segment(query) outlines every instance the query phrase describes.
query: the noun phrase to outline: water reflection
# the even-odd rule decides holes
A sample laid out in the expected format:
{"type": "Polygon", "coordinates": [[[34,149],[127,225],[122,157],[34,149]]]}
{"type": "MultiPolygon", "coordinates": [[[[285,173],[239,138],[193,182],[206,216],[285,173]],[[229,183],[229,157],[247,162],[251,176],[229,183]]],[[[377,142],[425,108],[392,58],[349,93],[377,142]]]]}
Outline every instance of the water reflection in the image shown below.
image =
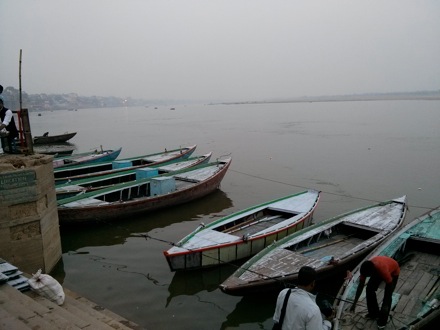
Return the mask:
{"type": "Polygon", "coordinates": [[[124,243],[126,239],[135,233],[145,233],[157,228],[164,228],[174,223],[192,220],[202,218],[215,213],[219,213],[224,211],[232,206],[232,201],[222,190],[218,190],[201,199],[186,204],[173,207],[156,212],[146,214],[119,222],[118,221],[93,223],[85,225],[71,226],[61,226],[61,230],[62,249],[63,253],[71,251],[76,251],[81,248],[91,246],[110,246],[124,243]]]}
{"type": "Polygon", "coordinates": [[[178,296],[183,295],[193,296],[202,291],[212,292],[217,289],[219,285],[227,279],[237,268],[231,265],[225,265],[223,266],[210,268],[201,270],[181,271],[176,272],[168,288],[169,294],[166,304],[166,308],[171,303],[172,299],[178,296]]]}
{"type": "Polygon", "coordinates": [[[260,328],[264,328],[261,324],[272,318],[275,308],[278,292],[273,293],[258,294],[258,297],[254,296],[244,296],[237,304],[234,310],[230,313],[222,324],[220,329],[227,329],[236,328],[243,324],[259,324],[260,328]]]}

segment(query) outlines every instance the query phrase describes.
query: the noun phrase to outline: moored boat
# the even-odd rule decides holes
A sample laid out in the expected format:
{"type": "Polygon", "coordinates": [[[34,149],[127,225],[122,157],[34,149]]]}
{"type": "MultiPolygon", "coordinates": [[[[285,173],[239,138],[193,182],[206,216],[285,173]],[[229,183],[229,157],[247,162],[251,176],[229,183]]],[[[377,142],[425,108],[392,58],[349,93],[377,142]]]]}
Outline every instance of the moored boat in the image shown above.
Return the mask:
{"type": "MultiPolygon", "coordinates": [[[[393,293],[389,322],[397,329],[435,329],[440,319],[440,289],[439,285],[440,267],[440,208],[436,208],[414,220],[392,235],[365,258],[367,260],[377,256],[388,256],[398,261],[400,265],[400,272],[396,287],[393,293]]],[[[334,321],[334,329],[340,330],[347,329],[377,329],[376,321],[365,317],[368,312],[366,303],[365,290],[358,302],[355,311],[350,311],[355,295],[360,275],[360,263],[354,270],[351,279],[342,286],[334,305],[336,313],[334,321]]],[[[378,302],[382,300],[384,288],[380,286],[377,292],[378,302]]]]}
{"type": "Polygon", "coordinates": [[[80,180],[58,184],[55,187],[57,199],[72,197],[78,194],[97,190],[119,184],[149,177],[149,178],[168,173],[176,172],[188,168],[203,164],[209,162],[212,152],[204,155],[192,157],[184,160],[175,160],[167,163],[148,166],[148,167],[124,170],[105,175],[94,176],[80,180]]]}
{"type": "Polygon", "coordinates": [[[36,144],[44,144],[61,143],[66,142],[72,138],[78,133],[76,132],[67,133],[56,135],[50,135],[47,131],[44,135],[40,136],[35,136],[33,139],[33,143],[36,144]]]}
{"type": "Polygon", "coordinates": [[[192,155],[196,148],[196,145],[185,147],[169,150],[165,149],[164,151],[138,156],[115,160],[115,159],[92,164],[83,164],[61,168],[54,168],[54,174],[55,182],[60,183],[88,178],[92,176],[105,175],[132,169],[155,165],[162,164],[175,160],[182,159],[186,159],[192,155]]]}
{"type": "Polygon", "coordinates": [[[347,268],[347,266],[364,256],[401,226],[406,214],[406,195],[399,198],[352,211],[316,224],[296,232],[270,245],[245,263],[225,281],[220,285],[221,291],[233,295],[243,295],[258,292],[280,289],[284,287],[286,283],[294,283],[297,278],[299,269],[304,266],[314,267],[320,280],[347,268]]]}
{"type": "Polygon", "coordinates": [[[58,201],[58,216],[61,224],[90,222],[102,220],[126,219],[131,216],[185,203],[202,197],[218,189],[231,163],[232,159],[228,158],[169,174],[154,178],[149,178],[121,184],[76,196],[58,201]]]}
{"type": "Polygon", "coordinates": [[[115,160],[119,155],[122,149],[122,148],[111,150],[96,150],[92,152],[84,153],[62,157],[54,158],[53,163],[53,168],[61,168],[68,167],[76,165],[82,165],[86,164],[86,165],[115,160]]]}
{"type": "Polygon", "coordinates": [[[268,202],[237,212],[206,225],[202,224],[194,231],[182,239],[171,248],[163,253],[172,271],[193,269],[214,266],[247,258],[257,253],[274,241],[282,238],[291,233],[308,226],[312,222],[313,213],[318,203],[320,192],[310,190],[296,194],[291,195],[268,202]]]}
{"type": "Polygon", "coordinates": [[[35,153],[52,155],[55,157],[62,157],[70,155],[72,155],[74,151],[76,148],[76,146],[68,142],[64,142],[66,143],[61,143],[42,145],[44,144],[38,145],[34,145],[33,149],[35,153]]]}

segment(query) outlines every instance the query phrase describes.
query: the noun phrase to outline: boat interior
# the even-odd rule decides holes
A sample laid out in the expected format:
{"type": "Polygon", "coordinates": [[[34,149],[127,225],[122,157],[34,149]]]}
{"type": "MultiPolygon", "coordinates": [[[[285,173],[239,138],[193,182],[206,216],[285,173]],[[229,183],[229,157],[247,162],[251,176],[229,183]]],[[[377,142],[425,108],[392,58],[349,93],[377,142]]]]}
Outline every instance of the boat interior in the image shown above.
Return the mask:
{"type": "Polygon", "coordinates": [[[268,207],[252,214],[248,214],[233,221],[221,224],[217,227],[213,227],[212,229],[217,231],[226,233],[231,234],[236,236],[251,235],[262,230],[270,227],[277,223],[298,215],[298,213],[284,211],[268,207]]]}
{"type": "Polygon", "coordinates": [[[349,224],[341,223],[325,230],[317,232],[306,240],[303,240],[286,248],[288,250],[302,254],[305,256],[316,259],[321,259],[327,257],[327,256],[340,255],[344,252],[350,250],[369,239],[378,234],[374,231],[356,227],[349,224]]]}
{"type": "MultiPolygon", "coordinates": [[[[399,242],[400,244],[392,257],[396,259],[401,266],[400,275],[393,296],[392,305],[389,323],[398,329],[405,329],[426,316],[440,318],[440,311],[438,305],[440,297],[439,281],[440,277],[440,247],[438,242],[430,241],[419,237],[411,236],[408,240],[399,242]]],[[[343,329],[377,329],[376,322],[365,318],[367,311],[365,290],[359,301],[355,314],[347,312],[343,316],[340,321],[341,325],[343,329]]],[[[384,287],[382,284],[377,291],[377,298],[379,302],[383,300],[384,287]]],[[[345,304],[346,308],[350,308],[351,304],[345,304]]],[[[350,291],[350,296],[355,293],[350,291]]]]}

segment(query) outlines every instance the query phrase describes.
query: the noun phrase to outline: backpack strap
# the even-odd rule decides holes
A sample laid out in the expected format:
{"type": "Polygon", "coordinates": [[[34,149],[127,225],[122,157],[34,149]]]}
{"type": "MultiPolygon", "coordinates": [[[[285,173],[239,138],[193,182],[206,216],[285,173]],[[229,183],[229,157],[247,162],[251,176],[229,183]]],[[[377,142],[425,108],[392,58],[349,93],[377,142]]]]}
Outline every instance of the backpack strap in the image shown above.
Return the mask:
{"type": "Polygon", "coordinates": [[[288,302],[289,297],[291,293],[291,289],[290,288],[286,294],[283,305],[281,312],[279,321],[278,322],[281,328],[285,315],[288,302]]]}

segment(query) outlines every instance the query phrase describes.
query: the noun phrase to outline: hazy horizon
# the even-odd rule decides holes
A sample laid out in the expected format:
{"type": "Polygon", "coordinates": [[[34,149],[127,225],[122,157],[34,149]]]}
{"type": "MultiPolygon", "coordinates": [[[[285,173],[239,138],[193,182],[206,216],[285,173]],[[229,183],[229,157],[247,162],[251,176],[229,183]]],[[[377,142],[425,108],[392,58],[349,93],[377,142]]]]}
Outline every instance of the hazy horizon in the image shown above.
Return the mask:
{"type": "Polygon", "coordinates": [[[253,100],[310,96],[405,92],[438,90],[440,85],[440,43],[440,22],[438,18],[440,3],[433,1],[416,2],[410,1],[329,2],[324,0],[304,2],[256,0],[230,1],[173,0],[165,1],[131,0],[122,2],[112,0],[78,1],[56,0],[3,0],[0,4],[1,40],[0,85],[19,87],[19,53],[22,48],[22,89],[29,94],[68,94],[128,97],[139,99],[253,100]]]}

